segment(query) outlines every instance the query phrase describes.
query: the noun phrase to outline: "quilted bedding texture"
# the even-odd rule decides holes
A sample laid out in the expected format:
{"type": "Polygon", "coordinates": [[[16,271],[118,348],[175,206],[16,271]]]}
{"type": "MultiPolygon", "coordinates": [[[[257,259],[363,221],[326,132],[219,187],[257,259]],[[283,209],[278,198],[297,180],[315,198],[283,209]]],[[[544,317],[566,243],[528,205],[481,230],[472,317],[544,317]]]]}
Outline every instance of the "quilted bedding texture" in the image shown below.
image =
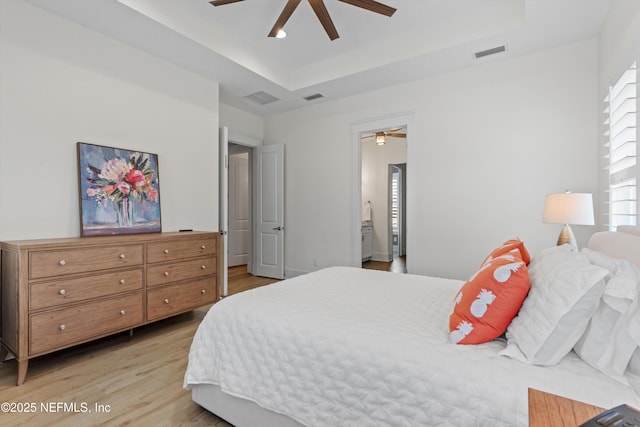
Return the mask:
{"type": "Polygon", "coordinates": [[[254,402],[266,409],[286,415],[307,426],[528,426],[527,388],[531,387],[605,407],[615,406],[621,401],[638,402],[633,390],[590,368],[572,352],[556,366],[539,368],[497,355],[506,346],[502,339],[479,345],[456,345],[449,342],[448,320],[454,297],[462,281],[343,267],[333,267],[229,297],[214,305],[197,330],[191,348],[184,383],[185,390],[196,384],[216,384],[225,392],[254,402]]]}

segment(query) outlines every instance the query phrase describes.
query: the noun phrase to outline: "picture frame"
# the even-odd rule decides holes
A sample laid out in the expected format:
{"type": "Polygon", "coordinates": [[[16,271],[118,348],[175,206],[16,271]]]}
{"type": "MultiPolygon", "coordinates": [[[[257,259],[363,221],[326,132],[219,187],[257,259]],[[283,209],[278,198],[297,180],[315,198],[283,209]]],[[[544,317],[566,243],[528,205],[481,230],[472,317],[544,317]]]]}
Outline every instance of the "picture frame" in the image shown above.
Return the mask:
{"type": "Polygon", "coordinates": [[[80,228],[81,236],[117,235],[161,232],[161,215],[158,155],[141,151],[77,142],[78,182],[80,204],[80,228]]]}

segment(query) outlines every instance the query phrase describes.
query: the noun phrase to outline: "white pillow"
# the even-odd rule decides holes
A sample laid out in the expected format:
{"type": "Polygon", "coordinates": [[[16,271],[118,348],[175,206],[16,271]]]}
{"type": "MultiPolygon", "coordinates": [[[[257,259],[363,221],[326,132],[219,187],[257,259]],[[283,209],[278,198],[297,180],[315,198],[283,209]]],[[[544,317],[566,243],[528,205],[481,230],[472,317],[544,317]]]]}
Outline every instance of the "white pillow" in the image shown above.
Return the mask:
{"type": "Polygon", "coordinates": [[[609,269],[612,275],[607,281],[600,304],[590,321],[584,333],[574,347],[574,351],[587,363],[613,378],[627,385],[629,384],[624,375],[633,353],[640,343],[640,269],[625,260],[618,260],[588,249],[582,249],[585,255],[593,264],[609,269]]]}
{"type": "Polygon", "coordinates": [[[506,334],[508,345],[500,354],[531,364],[547,366],[557,364],[571,349],[584,332],[590,318],[597,308],[605,285],[604,279],[610,271],[591,264],[582,253],[568,250],[563,246],[548,249],[533,259],[529,267],[531,282],[531,289],[518,314],[509,327],[506,334]]]}
{"type": "Polygon", "coordinates": [[[628,366],[628,371],[636,375],[640,375],[640,346],[638,346],[632,356],[628,366]]]}

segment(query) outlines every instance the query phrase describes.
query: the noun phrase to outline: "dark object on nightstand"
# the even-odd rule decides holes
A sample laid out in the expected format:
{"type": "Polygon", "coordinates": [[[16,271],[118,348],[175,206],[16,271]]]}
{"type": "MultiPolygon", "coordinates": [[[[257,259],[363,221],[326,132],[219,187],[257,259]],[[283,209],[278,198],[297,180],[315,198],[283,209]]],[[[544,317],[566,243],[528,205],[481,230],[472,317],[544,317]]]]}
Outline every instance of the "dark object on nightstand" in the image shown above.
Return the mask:
{"type": "Polygon", "coordinates": [[[625,404],[623,404],[603,412],[597,415],[588,421],[578,427],[640,427],[640,411],[637,410],[625,404]]]}

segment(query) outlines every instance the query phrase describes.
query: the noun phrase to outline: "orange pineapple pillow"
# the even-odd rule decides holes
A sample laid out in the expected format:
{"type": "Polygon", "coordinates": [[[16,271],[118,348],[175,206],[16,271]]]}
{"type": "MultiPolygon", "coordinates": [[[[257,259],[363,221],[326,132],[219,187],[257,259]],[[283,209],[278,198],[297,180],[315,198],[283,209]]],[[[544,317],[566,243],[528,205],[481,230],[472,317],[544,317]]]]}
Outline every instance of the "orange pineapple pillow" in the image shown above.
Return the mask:
{"type": "Polygon", "coordinates": [[[478,270],[463,286],[456,295],[453,312],[450,316],[449,325],[451,342],[459,344],[477,344],[490,341],[502,335],[518,312],[529,291],[530,285],[528,270],[522,256],[522,250],[526,251],[523,244],[522,249],[516,244],[512,249],[497,256],[499,247],[485,260],[478,270]]]}
{"type": "Polygon", "coordinates": [[[492,251],[488,257],[484,260],[482,264],[485,264],[488,260],[492,259],[509,252],[514,249],[518,249],[520,253],[522,259],[528,266],[530,262],[530,256],[524,245],[522,241],[518,239],[512,239],[505,242],[500,246],[492,251]]]}

